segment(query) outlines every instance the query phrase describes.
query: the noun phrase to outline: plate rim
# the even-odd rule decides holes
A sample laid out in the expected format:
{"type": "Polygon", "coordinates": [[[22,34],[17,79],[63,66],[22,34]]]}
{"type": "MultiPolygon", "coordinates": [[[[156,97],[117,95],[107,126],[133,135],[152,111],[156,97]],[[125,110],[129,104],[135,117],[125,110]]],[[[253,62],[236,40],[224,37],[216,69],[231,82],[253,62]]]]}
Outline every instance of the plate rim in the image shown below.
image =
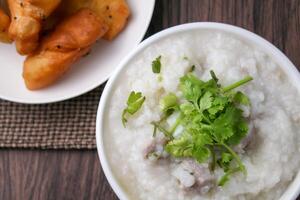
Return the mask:
{"type": "MultiPolygon", "coordinates": [[[[51,104],[65,101],[78,97],[87,93],[93,90],[101,85],[107,81],[111,76],[117,68],[119,64],[122,60],[124,58],[121,58],[120,62],[116,65],[116,68],[106,75],[101,81],[97,82],[96,82],[89,87],[87,87],[83,90],[79,90],[78,92],[74,92],[73,94],[69,95],[61,95],[56,98],[47,99],[43,99],[33,100],[27,99],[25,100],[20,98],[14,97],[10,97],[6,95],[4,95],[0,93],[0,99],[6,101],[21,104],[36,105],[47,104],[51,104]]],[[[145,36],[145,34],[146,34],[152,19],[156,2],[156,0],[146,0],[151,3],[151,7],[149,8],[150,12],[149,16],[147,16],[145,30],[141,33],[140,37],[137,41],[137,43],[133,48],[137,47],[141,42],[145,36]]],[[[128,53],[127,54],[122,57],[126,57],[127,57],[128,53]]]]}

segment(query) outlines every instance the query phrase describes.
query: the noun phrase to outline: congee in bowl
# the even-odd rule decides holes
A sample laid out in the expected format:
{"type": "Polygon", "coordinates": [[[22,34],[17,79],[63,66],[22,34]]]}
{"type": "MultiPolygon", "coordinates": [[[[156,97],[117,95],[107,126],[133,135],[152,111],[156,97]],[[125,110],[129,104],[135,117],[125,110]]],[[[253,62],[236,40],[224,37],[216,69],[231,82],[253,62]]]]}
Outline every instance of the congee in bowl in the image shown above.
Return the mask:
{"type": "Polygon", "coordinates": [[[300,151],[300,101],[299,90],[291,80],[290,75],[260,46],[232,33],[220,30],[196,29],[172,34],[148,45],[127,62],[123,71],[119,72],[118,83],[113,88],[106,100],[105,121],[103,128],[103,142],[108,164],[116,180],[129,199],[169,200],[182,199],[204,200],[211,199],[222,200],[279,199],[296,176],[300,165],[299,149],[300,151]]]}

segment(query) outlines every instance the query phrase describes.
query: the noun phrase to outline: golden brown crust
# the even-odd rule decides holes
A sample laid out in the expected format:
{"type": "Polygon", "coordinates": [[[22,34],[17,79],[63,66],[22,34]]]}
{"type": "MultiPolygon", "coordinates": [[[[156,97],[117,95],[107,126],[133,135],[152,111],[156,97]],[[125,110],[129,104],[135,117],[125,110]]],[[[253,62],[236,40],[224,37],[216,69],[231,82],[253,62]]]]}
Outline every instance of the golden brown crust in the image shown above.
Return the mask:
{"type": "Polygon", "coordinates": [[[91,46],[95,41],[95,37],[101,35],[107,31],[107,26],[102,19],[97,16],[93,12],[88,9],[83,9],[76,14],[66,19],[58,25],[53,33],[44,40],[42,45],[42,49],[46,50],[65,51],[69,51],[70,49],[83,48],[81,47],[91,46]],[[99,21],[102,24],[99,27],[99,21]]]}
{"type": "Polygon", "coordinates": [[[2,9],[0,9],[0,42],[9,43],[13,42],[11,41],[13,40],[9,37],[8,33],[8,29],[10,24],[10,20],[9,15],[8,17],[2,9]]]}
{"type": "Polygon", "coordinates": [[[41,29],[41,25],[42,21],[46,19],[54,10],[59,4],[61,0],[8,0],[9,9],[11,13],[12,21],[9,28],[9,36],[15,40],[17,44],[16,46],[19,53],[23,55],[26,55],[30,53],[38,46],[39,34],[41,29]]]}
{"type": "Polygon", "coordinates": [[[34,90],[43,88],[53,83],[57,80],[69,69],[71,64],[73,63],[89,51],[90,47],[94,42],[105,34],[108,28],[106,24],[96,15],[90,9],[82,9],[59,24],[53,33],[52,32],[49,36],[42,40],[42,44],[36,52],[26,58],[25,63],[24,61],[23,75],[27,89],[34,90]]]}
{"type": "Polygon", "coordinates": [[[109,27],[109,29],[105,35],[103,39],[111,40],[115,38],[124,28],[130,15],[130,11],[128,5],[125,0],[65,0],[59,7],[53,16],[46,20],[44,27],[48,30],[60,19],[72,14],[82,8],[89,8],[99,15],[105,22],[109,27]]]}
{"type": "Polygon", "coordinates": [[[124,28],[127,22],[127,20],[130,15],[130,11],[128,6],[125,0],[93,0],[92,5],[91,3],[91,8],[103,18],[108,25],[109,27],[109,31],[105,34],[104,39],[111,40],[115,38],[124,28]]]}
{"type": "Polygon", "coordinates": [[[68,52],[62,52],[44,51],[39,54],[27,58],[24,64],[23,75],[25,82],[27,88],[31,90],[35,90],[43,88],[52,84],[62,76],[68,70],[70,65],[83,55],[87,53],[89,49],[85,48],[83,49],[79,49],[68,52]]]}

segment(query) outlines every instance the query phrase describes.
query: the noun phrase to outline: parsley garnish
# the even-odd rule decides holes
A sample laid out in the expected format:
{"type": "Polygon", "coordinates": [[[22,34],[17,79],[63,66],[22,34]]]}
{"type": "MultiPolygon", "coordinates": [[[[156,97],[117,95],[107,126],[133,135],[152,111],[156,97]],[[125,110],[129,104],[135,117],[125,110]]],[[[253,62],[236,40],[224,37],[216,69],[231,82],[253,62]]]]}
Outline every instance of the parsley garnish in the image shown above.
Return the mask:
{"type": "Polygon", "coordinates": [[[132,91],[129,96],[127,102],[127,107],[123,110],[122,117],[122,122],[124,127],[127,122],[127,118],[126,117],[127,113],[131,115],[135,114],[141,107],[145,100],[145,97],[143,97],[141,92],[136,92],[132,91]]]}
{"type": "Polygon", "coordinates": [[[163,97],[160,101],[160,107],[163,112],[165,116],[168,116],[172,114],[174,110],[177,110],[178,108],[178,100],[177,96],[173,93],[169,93],[169,94],[163,97]]]}
{"type": "Polygon", "coordinates": [[[233,84],[223,88],[218,82],[218,79],[213,71],[211,71],[211,79],[207,81],[203,81],[199,79],[191,73],[189,73],[181,78],[179,86],[184,98],[181,105],[173,93],[164,97],[162,101],[167,101],[168,103],[161,107],[164,115],[167,116],[166,108],[177,108],[176,111],[181,113],[174,126],[168,129],[164,127],[166,123],[155,123],[155,130],[158,126],[169,140],[165,146],[165,150],[174,157],[179,158],[192,158],[201,163],[211,160],[210,170],[214,170],[217,165],[224,170],[224,176],[217,182],[220,186],[224,185],[230,178],[231,174],[241,171],[246,175],[246,170],[240,158],[234,151],[232,147],[238,144],[246,135],[248,131],[248,124],[242,114],[243,111],[238,107],[241,104],[249,106],[250,102],[247,96],[240,91],[236,92],[232,90],[252,80],[252,77],[247,77],[233,84]],[[171,137],[175,126],[179,124],[184,127],[184,133],[178,138],[171,137]]]}
{"type": "Polygon", "coordinates": [[[152,62],[152,69],[153,73],[160,73],[161,67],[161,56],[159,56],[154,60],[152,62]]]}
{"type": "MultiPolygon", "coordinates": [[[[222,87],[218,82],[219,80],[213,71],[210,71],[211,79],[207,81],[202,81],[195,76],[191,72],[180,78],[179,89],[181,91],[183,98],[179,99],[174,93],[170,93],[163,97],[160,102],[160,106],[162,113],[161,120],[151,123],[154,127],[153,136],[154,138],[158,130],[164,134],[167,140],[164,149],[172,156],[176,158],[190,158],[194,159],[200,163],[206,162],[210,162],[210,168],[213,172],[217,166],[223,169],[224,174],[217,183],[222,187],[230,178],[233,173],[242,172],[246,175],[246,169],[240,157],[233,149],[234,146],[238,145],[248,132],[248,125],[246,120],[242,114],[243,111],[238,107],[241,105],[250,106],[250,101],[246,95],[239,91],[234,91],[234,89],[254,79],[249,76],[226,87],[222,87]],[[166,119],[175,112],[180,114],[173,125],[167,125],[166,119]],[[181,135],[175,137],[173,134],[178,126],[182,126],[184,130],[181,135]]],[[[127,108],[123,110],[122,121],[124,126],[127,121],[126,116],[127,112],[132,115],[140,109],[145,99],[140,92],[131,92],[127,102],[127,108]]],[[[154,73],[160,73],[161,64],[160,61],[161,55],[152,62],[152,69],[154,73]]]]}

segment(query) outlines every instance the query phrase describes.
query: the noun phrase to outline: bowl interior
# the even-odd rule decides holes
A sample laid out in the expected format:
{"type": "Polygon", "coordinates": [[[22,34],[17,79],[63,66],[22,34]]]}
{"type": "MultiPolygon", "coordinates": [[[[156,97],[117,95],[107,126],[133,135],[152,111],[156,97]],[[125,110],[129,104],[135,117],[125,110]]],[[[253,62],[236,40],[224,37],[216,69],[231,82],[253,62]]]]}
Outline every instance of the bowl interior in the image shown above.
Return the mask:
{"type": "MultiPolygon", "coordinates": [[[[244,29],[230,25],[218,23],[204,22],[200,22],[198,23],[193,23],[176,26],[157,33],[144,41],[125,58],[120,64],[117,69],[109,80],[104,90],[99,104],[97,116],[96,129],[97,148],[103,170],[111,186],[120,199],[128,199],[125,192],[117,181],[112,171],[107,158],[107,154],[105,148],[105,135],[108,134],[107,126],[108,122],[107,114],[109,110],[108,104],[111,100],[112,93],[120,83],[121,85],[124,80],[124,73],[132,60],[134,60],[143,50],[149,46],[159,42],[161,40],[171,35],[197,30],[214,30],[223,31],[232,34],[236,37],[257,46],[272,58],[286,73],[291,80],[292,84],[300,91],[300,75],[297,69],[289,60],[285,55],[269,42],[257,35],[244,29]]],[[[300,187],[300,174],[299,172],[284,194],[282,195],[281,200],[287,200],[296,199],[299,193],[300,187]]]]}

